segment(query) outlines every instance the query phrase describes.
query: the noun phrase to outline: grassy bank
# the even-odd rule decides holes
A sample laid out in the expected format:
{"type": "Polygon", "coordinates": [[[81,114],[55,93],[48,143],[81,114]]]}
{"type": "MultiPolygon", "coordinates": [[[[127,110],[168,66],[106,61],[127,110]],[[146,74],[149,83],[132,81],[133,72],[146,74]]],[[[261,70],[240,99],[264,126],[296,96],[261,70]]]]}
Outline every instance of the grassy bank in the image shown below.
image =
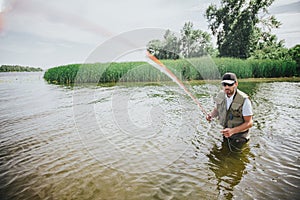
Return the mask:
{"type": "MultiPolygon", "coordinates": [[[[246,60],[227,58],[216,58],[212,59],[207,57],[184,60],[161,60],[180,80],[199,80],[208,79],[212,80],[221,78],[219,77],[226,72],[234,72],[240,78],[265,78],[288,77],[292,77],[296,75],[296,63],[292,61],[262,60],[246,60]]],[[[106,63],[84,64],[75,64],[55,67],[47,70],[45,73],[44,77],[49,83],[62,84],[87,83],[129,82],[146,82],[169,81],[170,79],[161,72],[146,62],[124,62],[122,63],[106,63]]]]}

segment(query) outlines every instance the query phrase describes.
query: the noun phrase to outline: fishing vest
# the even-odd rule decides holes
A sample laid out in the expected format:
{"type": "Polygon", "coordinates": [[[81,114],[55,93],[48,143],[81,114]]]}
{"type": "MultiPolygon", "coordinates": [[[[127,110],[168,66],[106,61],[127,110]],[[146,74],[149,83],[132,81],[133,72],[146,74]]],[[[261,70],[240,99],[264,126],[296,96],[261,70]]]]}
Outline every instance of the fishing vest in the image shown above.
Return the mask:
{"type": "Polygon", "coordinates": [[[226,108],[226,99],[224,91],[221,91],[214,99],[217,105],[218,116],[220,124],[225,128],[233,128],[238,126],[244,123],[243,115],[242,114],[242,109],[245,99],[249,97],[244,93],[241,91],[237,89],[237,90],[233,99],[233,101],[228,110],[226,108]]]}

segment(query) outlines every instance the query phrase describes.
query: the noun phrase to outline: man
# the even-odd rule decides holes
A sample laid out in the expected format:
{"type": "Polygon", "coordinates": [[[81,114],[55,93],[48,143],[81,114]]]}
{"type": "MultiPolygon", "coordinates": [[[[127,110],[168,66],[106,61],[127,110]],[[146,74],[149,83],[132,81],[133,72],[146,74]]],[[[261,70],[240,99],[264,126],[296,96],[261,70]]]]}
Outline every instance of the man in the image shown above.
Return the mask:
{"type": "Polygon", "coordinates": [[[249,133],[249,128],[253,126],[252,114],[253,116],[251,103],[247,95],[241,91],[237,89],[238,83],[235,73],[225,73],[222,78],[221,82],[223,89],[214,99],[216,104],[216,106],[211,113],[206,116],[206,119],[209,121],[216,117],[219,119],[220,123],[224,128],[220,131],[226,139],[235,147],[240,147],[248,141],[250,136],[249,133]]]}

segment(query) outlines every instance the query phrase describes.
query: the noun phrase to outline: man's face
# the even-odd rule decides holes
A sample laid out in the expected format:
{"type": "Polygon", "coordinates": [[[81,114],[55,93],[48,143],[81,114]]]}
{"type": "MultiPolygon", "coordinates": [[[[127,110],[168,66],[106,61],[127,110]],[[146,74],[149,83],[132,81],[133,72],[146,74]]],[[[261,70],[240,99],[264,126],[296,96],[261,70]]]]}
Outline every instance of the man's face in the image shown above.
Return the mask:
{"type": "Polygon", "coordinates": [[[222,84],[224,92],[225,92],[228,97],[231,97],[234,93],[238,85],[238,82],[234,82],[236,83],[230,84],[232,85],[224,83],[222,84]]]}

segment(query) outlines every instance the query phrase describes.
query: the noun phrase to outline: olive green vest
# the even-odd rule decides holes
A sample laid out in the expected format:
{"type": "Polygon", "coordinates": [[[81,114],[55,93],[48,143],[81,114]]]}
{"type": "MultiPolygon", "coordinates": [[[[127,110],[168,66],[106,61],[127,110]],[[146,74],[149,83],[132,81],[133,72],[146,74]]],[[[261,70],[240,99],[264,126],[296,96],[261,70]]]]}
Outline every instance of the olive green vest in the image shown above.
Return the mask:
{"type": "Polygon", "coordinates": [[[232,103],[230,107],[227,112],[226,105],[226,99],[224,91],[221,91],[214,99],[217,105],[218,115],[220,123],[223,127],[224,128],[233,128],[242,124],[244,121],[242,113],[242,109],[244,101],[244,100],[249,97],[244,93],[241,91],[237,89],[232,103]]]}

